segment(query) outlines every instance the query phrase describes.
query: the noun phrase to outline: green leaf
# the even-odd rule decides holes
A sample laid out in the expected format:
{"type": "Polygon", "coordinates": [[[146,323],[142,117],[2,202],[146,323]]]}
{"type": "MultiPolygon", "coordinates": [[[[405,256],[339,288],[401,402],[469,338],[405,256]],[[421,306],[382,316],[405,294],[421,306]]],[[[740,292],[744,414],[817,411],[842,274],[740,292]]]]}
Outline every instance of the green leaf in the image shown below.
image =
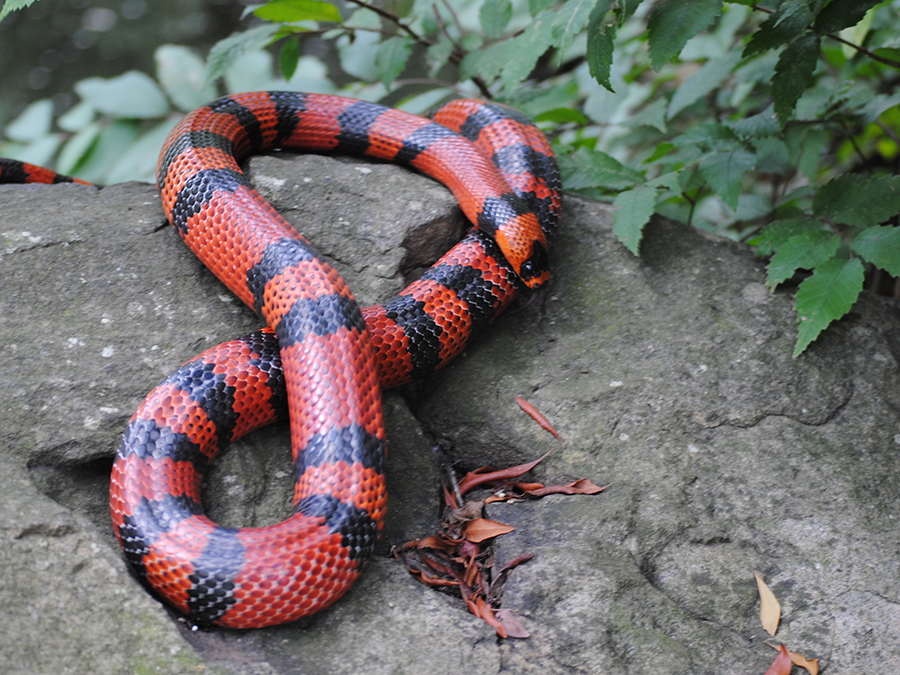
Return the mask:
{"type": "Polygon", "coordinates": [[[590,74],[597,82],[610,91],[613,91],[610,81],[611,68],[613,57],[613,47],[616,34],[616,23],[607,24],[604,19],[615,0],[598,0],[589,17],[587,40],[587,52],[586,56],[590,74]]]}
{"type": "Polygon", "coordinates": [[[868,177],[854,174],[837,176],[817,191],[813,204],[813,211],[819,216],[835,222],[860,227],[870,227],[881,223],[900,212],[900,176],[868,177]]]}
{"type": "Polygon", "coordinates": [[[757,256],[767,256],[771,255],[792,237],[802,233],[823,230],[824,226],[818,219],[803,215],[797,217],[785,218],[774,221],[766,226],[759,235],[755,243],[757,256]]]}
{"type": "Polygon", "coordinates": [[[837,251],[841,244],[841,239],[835,234],[825,230],[807,230],[790,238],[780,246],[768,265],[766,285],[773,288],[793,276],[798,269],[813,269],[831,258],[837,251]]]}
{"type": "Polygon", "coordinates": [[[893,276],[900,277],[900,228],[893,226],[876,226],[864,230],[857,235],[851,243],[851,248],[865,260],[885,270],[893,276]]]}
{"type": "Polygon", "coordinates": [[[384,41],[378,46],[375,56],[375,67],[379,78],[385,87],[389,86],[403,71],[412,52],[413,40],[405,36],[395,36],[384,41]]]}
{"type": "Polygon", "coordinates": [[[216,43],[209,52],[206,68],[206,82],[211,83],[223,76],[233,63],[246,53],[261,50],[269,44],[272,38],[278,31],[278,26],[273,24],[264,24],[230,36],[216,43]]]}
{"type": "Polygon", "coordinates": [[[739,138],[745,140],[762,138],[774,136],[780,132],[780,127],[771,105],[763,112],[736,120],[731,126],[739,138]]]}
{"type": "Polygon", "coordinates": [[[169,106],[165,96],[157,84],[150,76],[138,71],[129,71],[121,75],[110,79],[96,77],[83,80],[75,84],[75,90],[79,96],[100,112],[117,118],[136,119],[144,119],[160,117],[168,112],[169,106]]]}
{"type": "Polygon", "coordinates": [[[561,8],[551,14],[553,22],[553,45],[558,51],[558,58],[562,58],[565,54],[573,39],[584,30],[588,23],[597,0],[568,0],[561,8]]]}
{"type": "Polygon", "coordinates": [[[862,289],[864,277],[863,265],[859,259],[855,258],[849,260],[835,259],[828,260],[817,267],[812,275],[799,285],[796,297],[796,307],[799,323],[798,336],[793,356],[798,357],[806,348],[831,322],[844,316],[854,304],[862,289]]]}
{"type": "Polygon", "coordinates": [[[512,5],[510,0],[486,0],[479,11],[479,18],[482,29],[485,35],[489,39],[496,39],[502,35],[512,16],[512,5]]]}
{"type": "Polygon", "coordinates": [[[643,174],[622,164],[617,160],[602,151],[582,147],[570,154],[559,156],[559,164],[565,188],[574,190],[589,187],[621,188],[643,182],[644,178],[643,174]]]}
{"type": "Polygon", "coordinates": [[[15,142],[27,143],[35,140],[50,133],[52,124],[53,106],[51,99],[41,99],[31,104],[11,122],[6,127],[5,132],[7,137],[15,142]]]}
{"type": "Polygon", "coordinates": [[[635,255],[638,255],[640,241],[644,227],[654,212],[657,193],[656,189],[639,186],[633,189],[620,192],[613,201],[613,205],[616,209],[614,216],[613,232],[619,241],[625,245],[627,249],[635,255]]]}
{"type": "Polygon", "coordinates": [[[798,39],[786,47],[780,55],[772,82],[772,93],[774,100],[774,109],[782,125],[789,120],[800,97],[806,88],[812,84],[813,76],[820,50],[820,39],[818,35],[809,34],[798,39]]]}
{"type": "Polygon", "coordinates": [[[723,0],[663,0],[655,8],[648,22],[649,38],[649,51],[653,68],[658,71],[671,59],[678,55],[689,39],[712,24],[721,11],[723,0]]]}
{"type": "Polygon", "coordinates": [[[78,171],[82,162],[90,152],[100,133],[100,125],[95,122],[85,127],[71,137],[64,145],[57,159],[57,170],[66,175],[70,175],[78,171]]]}
{"type": "Polygon", "coordinates": [[[253,11],[254,15],[264,20],[275,22],[320,21],[334,22],[341,23],[341,15],[336,6],[322,0],[270,0],[269,2],[253,11]]]}
{"type": "Polygon", "coordinates": [[[813,29],[820,34],[836,33],[859,22],[871,8],[883,2],[883,0],[833,0],[821,10],[816,18],[813,29]]]}
{"type": "Polygon", "coordinates": [[[680,112],[708,93],[718,88],[729,75],[740,59],[739,53],[734,51],[721,58],[708,60],[702,68],[688,77],[676,90],[669,104],[667,115],[667,119],[671,120],[680,112]]]}
{"type": "Polygon", "coordinates": [[[756,155],[740,144],[731,149],[716,152],[707,156],[700,164],[700,171],[713,190],[722,197],[723,201],[733,210],[737,210],[737,204],[742,188],[745,174],[754,167],[756,155]]]}
{"type": "Polygon", "coordinates": [[[216,97],[217,89],[205,80],[205,65],[202,59],[187,47],[176,45],[162,45],[154,51],[157,79],[170,100],[181,110],[187,112],[205,104],[216,97]]]}
{"type": "Polygon", "coordinates": [[[664,140],[657,145],[653,153],[642,162],[643,164],[652,163],[669,154],[675,149],[675,145],[664,140]]]}
{"type": "Polygon", "coordinates": [[[0,12],[0,21],[7,16],[10,12],[24,8],[29,6],[35,2],[35,0],[6,0],[0,12]]]}
{"type": "Polygon", "coordinates": [[[290,37],[285,40],[279,53],[279,67],[284,79],[289,80],[293,77],[300,59],[300,42],[298,38],[294,37],[290,37]]]}
{"type": "Polygon", "coordinates": [[[581,125],[586,125],[588,121],[584,114],[577,110],[572,108],[555,108],[542,112],[534,117],[534,122],[575,123],[581,125]]]}
{"type": "Polygon", "coordinates": [[[524,80],[533,70],[538,60],[554,43],[553,30],[554,24],[548,17],[541,17],[536,19],[517,37],[492,44],[486,48],[468,53],[460,65],[461,79],[467,79],[477,75],[492,83],[499,75],[506,91],[512,90],[524,80]]]}
{"type": "Polygon", "coordinates": [[[540,12],[554,4],[556,0],[529,0],[529,12],[532,17],[536,17],[540,12]]]}
{"type": "Polygon", "coordinates": [[[813,19],[813,13],[805,0],[797,2],[783,2],[774,13],[770,15],[768,19],[760,25],[759,29],[752,35],[743,52],[743,58],[787,44],[803,34],[813,19]]]}

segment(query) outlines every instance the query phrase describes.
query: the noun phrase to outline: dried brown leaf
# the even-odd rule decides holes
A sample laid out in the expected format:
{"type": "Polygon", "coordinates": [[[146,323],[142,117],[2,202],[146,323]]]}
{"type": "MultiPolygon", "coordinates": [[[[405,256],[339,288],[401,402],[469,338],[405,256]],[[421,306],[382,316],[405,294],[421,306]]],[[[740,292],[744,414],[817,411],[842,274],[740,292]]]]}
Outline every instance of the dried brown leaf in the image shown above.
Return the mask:
{"type": "MultiPolygon", "coordinates": [[[[804,656],[798,653],[787,651],[793,664],[805,669],[812,675],[818,675],[819,665],[818,667],[819,659],[808,659],[804,656]]],[[[780,646],[767,642],[764,643],[776,650],[780,650],[781,646],[780,646]]]]}
{"type": "Polygon", "coordinates": [[[782,644],[779,654],[772,663],[764,675],[790,675],[792,666],[792,662],[789,654],[786,648],[782,644]]]}
{"type": "Polygon", "coordinates": [[[549,486],[542,486],[538,488],[524,488],[524,486],[532,484],[517,484],[517,486],[523,487],[523,491],[527,494],[537,497],[542,497],[551,494],[565,494],[569,495],[580,494],[596,494],[602,492],[610,486],[598,486],[588,479],[581,479],[567,485],[549,486]]]}
{"type": "MultiPolygon", "coordinates": [[[[495,616],[491,607],[487,604],[483,598],[479,597],[475,600],[476,611],[471,612],[481,618],[487,623],[493,627],[499,637],[504,638],[508,637],[507,628],[495,616]]],[[[472,603],[469,603],[470,610],[472,607],[472,603]]]]}
{"type": "Polygon", "coordinates": [[[468,473],[458,485],[460,494],[464,494],[475,487],[487,483],[516,478],[526,473],[548,456],[551,453],[547,453],[535,461],[496,471],[492,471],[482,468],[468,473]]]}
{"type": "Polygon", "coordinates": [[[545,417],[538,411],[536,407],[518,396],[515,398],[516,402],[523,411],[530,416],[545,430],[552,434],[558,441],[563,446],[563,441],[558,433],[545,417]]]}
{"type": "Polygon", "coordinates": [[[479,518],[469,522],[466,527],[466,537],[470,542],[478,543],[497,536],[514,531],[514,527],[492,520],[483,518],[479,518]]]}
{"type": "Polygon", "coordinates": [[[757,572],[753,571],[757,582],[761,602],[760,611],[760,617],[763,627],[770,635],[774,636],[777,631],[781,615],[781,606],[774,594],[764,582],[757,572]]]}
{"type": "Polygon", "coordinates": [[[495,610],[494,615],[503,625],[507,631],[508,637],[524,639],[530,637],[530,633],[524,627],[516,615],[509,610],[503,608],[495,610]]]}

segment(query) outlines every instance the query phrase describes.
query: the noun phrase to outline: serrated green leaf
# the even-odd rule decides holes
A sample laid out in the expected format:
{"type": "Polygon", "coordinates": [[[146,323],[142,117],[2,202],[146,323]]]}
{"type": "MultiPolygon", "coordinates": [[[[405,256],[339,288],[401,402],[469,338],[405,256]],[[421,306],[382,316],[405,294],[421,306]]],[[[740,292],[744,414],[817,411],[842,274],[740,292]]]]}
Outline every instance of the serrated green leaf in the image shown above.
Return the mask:
{"type": "Polygon", "coordinates": [[[616,23],[607,24],[604,19],[615,0],[598,0],[589,17],[587,41],[587,52],[586,56],[590,74],[597,82],[610,91],[614,91],[610,82],[610,77],[616,28],[616,23]]]}
{"type": "Polygon", "coordinates": [[[6,0],[0,12],[0,21],[2,21],[9,13],[29,6],[37,0],[6,0]]]}
{"type": "Polygon", "coordinates": [[[479,11],[479,18],[482,29],[485,35],[489,39],[496,39],[502,35],[512,16],[512,5],[510,0],[486,0],[479,11]]]}
{"type": "Polygon", "coordinates": [[[639,247],[644,227],[654,212],[657,194],[656,189],[640,186],[633,189],[620,192],[613,201],[613,205],[616,209],[614,216],[613,232],[619,241],[634,255],[638,255],[639,247]]]}
{"type": "Polygon", "coordinates": [[[271,24],[264,24],[230,36],[218,42],[213,46],[208,55],[205,76],[206,82],[211,83],[222,77],[235,62],[246,53],[261,50],[267,45],[279,29],[277,25],[271,24]]]}
{"type": "Polygon", "coordinates": [[[253,11],[254,15],[264,20],[275,22],[315,21],[340,22],[342,17],[336,6],[331,3],[320,0],[271,0],[253,11]]]}
{"type": "Polygon", "coordinates": [[[43,136],[49,134],[52,126],[53,106],[51,99],[42,99],[32,103],[10,123],[5,128],[6,137],[14,141],[24,143],[32,142],[43,136]]]}
{"type": "Polygon", "coordinates": [[[720,58],[708,60],[704,66],[687,78],[676,90],[668,106],[667,119],[672,120],[676,115],[699,99],[720,86],[723,81],[727,78],[740,59],[738,52],[732,52],[720,58]]]}
{"type": "Polygon", "coordinates": [[[823,230],[807,230],[791,237],[780,246],[768,265],[766,285],[773,288],[793,276],[798,269],[813,269],[831,258],[841,245],[841,239],[833,233],[823,230]]]}
{"type": "Polygon", "coordinates": [[[653,68],[658,71],[671,59],[679,54],[687,41],[699,32],[708,28],[719,14],[723,4],[723,0],[664,0],[655,7],[648,21],[649,38],[649,51],[653,68]]]}
{"type": "Polygon", "coordinates": [[[206,82],[204,61],[189,48],[178,45],[162,45],[153,53],[156,66],[157,79],[170,100],[181,110],[185,112],[190,111],[214,99],[217,92],[214,86],[206,82]]]}
{"type": "Polygon", "coordinates": [[[574,38],[585,29],[597,0],[568,0],[560,9],[552,13],[553,31],[553,46],[557,48],[558,57],[563,57],[574,38]]]}
{"type": "Polygon", "coordinates": [[[836,177],[817,191],[813,204],[813,210],[818,216],[836,222],[859,227],[869,227],[880,224],[900,212],[900,176],[891,176],[871,177],[851,174],[836,177]]]}
{"type": "Polygon", "coordinates": [[[714,192],[720,195],[725,203],[733,210],[737,210],[737,203],[742,189],[744,177],[748,171],[752,169],[756,160],[756,155],[740,144],[728,150],[722,150],[708,155],[700,164],[700,171],[714,192]]]}
{"type": "Polygon", "coordinates": [[[774,221],[766,226],[761,232],[755,244],[758,256],[767,256],[771,255],[792,237],[802,233],[823,230],[823,224],[817,219],[805,215],[796,217],[786,218],[774,221]]]}
{"type": "Polygon", "coordinates": [[[460,65],[461,77],[465,79],[478,75],[488,82],[492,82],[499,76],[507,92],[520,84],[533,70],[538,60],[554,43],[553,32],[554,23],[548,17],[542,17],[535,20],[517,37],[492,44],[483,49],[468,53],[460,65]]]}
{"type": "Polygon", "coordinates": [[[402,73],[412,52],[412,39],[406,36],[396,36],[383,41],[378,47],[375,56],[375,67],[381,82],[387,87],[402,73]]]}
{"type": "Polygon", "coordinates": [[[644,178],[643,174],[622,164],[618,161],[604,152],[583,147],[570,154],[559,157],[559,163],[565,189],[580,189],[588,187],[602,187],[615,189],[643,182],[644,178]]]}
{"type": "Polygon", "coordinates": [[[294,37],[285,40],[279,52],[279,67],[282,74],[286,80],[290,80],[296,71],[300,56],[300,40],[294,37]]]}
{"type": "Polygon", "coordinates": [[[780,128],[772,106],[760,113],[746,117],[740,118],[731,125],[738,137],[744,140],[762,138],[774,136],[780,132],[780,128]]]}
{"type": "Polygon", "coordinates": [[[820,34],[836,33],[859,22],[871,8],[883,2],[883,0],[833,0],[821,10],[816,18],[813,29],[820,34]]]}
{"type": "Polygon", "coordinates": [[[79,96],[93,106],[99,112],[119,118],[132,119],[146,119],[164,116],[168,112],[169,106],[166,97],[155,81],[150,76],[138,71],[128,71],[122,75],[112,78],[89,78],[76,83],[74,87],[79,96]]]}
{"type": "Polygon", "coordinates": [[[813,274],[799,285],[796,297],[796,307],[799,324],[798,336],[793,356],[798,357],[807,347],[831,322],[844,316],[851,308],[856,301],[862,289],[864,277],[863,265],[859,259],[855,258],[849,260],[831,259],[816,267],[813,274]]]}
{"type": "Polygon", "coordinates": [[[789,120],[800,97],[813,81],[813,76],[820,50],[820,39],[818,35],[809,34],[796,40],[785,48],[779,57],[772,83],[772,93],[774,101],[774,109],[783,127],[789,120]]]}
{"type": "Polygon", "coordinates": [[[851,241],[851,248],[865,260],[885,270],[893,276],[900,277],[900,228],[893,226],[875,226],[862,231],[851,241]]]}
{"type": "Polygon", "coordinates": [[[743,58],[784,45],[799,37],[807,28],[813,19],[813,13],[805,1],[798,2],[783,2],[773,14],[761,24],[758,30],[752,35],[743,52],[743,58]]]}

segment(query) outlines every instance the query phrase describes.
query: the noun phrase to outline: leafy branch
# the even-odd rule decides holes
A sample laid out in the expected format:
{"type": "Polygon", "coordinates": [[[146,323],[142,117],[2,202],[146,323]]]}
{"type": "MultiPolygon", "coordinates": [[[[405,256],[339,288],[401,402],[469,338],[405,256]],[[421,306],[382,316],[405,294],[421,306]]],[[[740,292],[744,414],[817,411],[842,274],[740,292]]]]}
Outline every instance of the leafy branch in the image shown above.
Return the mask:
{"type": "MultiPolygon", "coordinates": [[[[86,81],[75,88],[82,102],[53,123],[50,101],[38,101],[7,128],[3,153],[45,164],[56,156],[59,169],[101,182],[151,176],[158,141],[182,111],[203,104],[219,92],[271,88],[340,92],[421,112],[453,95],[474,95],[512,104],[534,118],[554,143],[567,189],[613,203],[615,236],[637,255],[645,225],[655,212],[752,244],[768,262],[767,283],[773,289],[795,288],[799,330],[794,354],[801,354],[829,324],[847,313],[865,285],[900,275],[898,168],[900,164],[900,94],[894,94],[900,60],[900,0],[780,0],[762,5],[752,0],[480,0],[463,4],[440,0],[420,0],[393,10],[364,0],[346,0],[341,9],[327,0],[271,0],[253,10],[254,24],[217,44],[204,60],[183,47],[163,46],[157,54],[157,81],[131,73],[102,83],[86,81]],[[338,87],[323,64],[303,50],[310,35],[330,44],[341,73],[338,87]],[[110,160],[111,151],[128,146],[121,163],[110,160]],[[129,104],[140,97],[146,102],[138,114],[129,104]],[[280,75],[272,74],[272,53],[276,53],[280,75]]],[[[35,0],[5,0],[0,16],[30,4],[35,0]]]]}

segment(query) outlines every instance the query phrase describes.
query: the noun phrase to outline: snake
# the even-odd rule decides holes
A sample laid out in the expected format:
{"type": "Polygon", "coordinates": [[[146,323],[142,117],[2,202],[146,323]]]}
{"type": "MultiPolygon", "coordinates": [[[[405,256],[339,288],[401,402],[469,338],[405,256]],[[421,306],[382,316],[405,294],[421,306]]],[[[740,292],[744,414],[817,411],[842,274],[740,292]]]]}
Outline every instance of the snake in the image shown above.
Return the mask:
{"type": "MultiPolygon", "coordinates": [[[[387,503],[384,473],[387,454],[380,392],[428,376],[451,361],[525,289],[537,289],[549,279],[548,241],[561,218],[561,179],[548,139],[525,115],[513,108],[477,99],[455,99],[424,118],[378,104],[335,95],[269,91],[229,95],[191,112],[173,128],[160,153],[156,179],[165,215],[188,246],[231,291],[265,320],[265,328],[216,346],[190,360],[151,391],[128,422],[113,463],[110,482],[110,510],[115,533],[130,567],[157,595],[196,624],[255,629],[290,622],[320,611],[338,600],[362,573],[382,529],[387,503]],[[339,273],[250,185],[239,164],[250,155],[276,148],[297,151],[359,155],[405,165],[448,186],[474,228],[409,287],[383,304],[360,309],[339,273]],[[294,478],[293,510],[283,522],[259,527],[234,528],[217,525],[205,515],[200,498],[201,481],[211,463],[227,445],[254,430],[280,420],[290,420],[294,478]]],[[[24,162],[0,159],[0,182],[60,183],[73,179],[24,162]]]]}

